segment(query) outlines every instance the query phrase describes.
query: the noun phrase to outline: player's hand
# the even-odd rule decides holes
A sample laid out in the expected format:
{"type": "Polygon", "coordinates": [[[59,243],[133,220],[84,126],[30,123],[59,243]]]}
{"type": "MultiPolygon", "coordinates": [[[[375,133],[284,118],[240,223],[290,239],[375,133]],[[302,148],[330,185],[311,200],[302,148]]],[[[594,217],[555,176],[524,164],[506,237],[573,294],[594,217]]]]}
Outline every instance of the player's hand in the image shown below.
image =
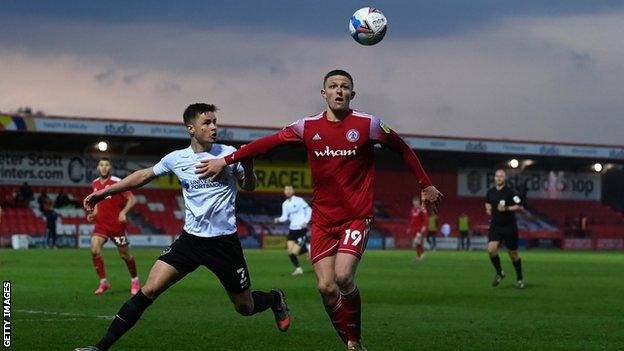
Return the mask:
{"type": "Polygon", "coordinates": [[[95,205],[101,201],[105,196],[103,195],[102,191],[98,191],[92,193],[86,197],[83,201],[83,207],[86,212],[90,213],[94,211],[95,207],[95,205]]]}
{"type": "Polygon", "coordinates": [[[120,213],[118,219],[120,223],[126,223],[127,221],[127,217],[125,213],[121,212],[120,213]]]}
{"type": "Polygon", "coordinates": [[[275,218],[274,219],[274,223],[278,223],[279,221],[277,217],[275,218]]]}
{"type": "Polygon", "coordinates": [[[440,192],[433,186],[429,186],[421,191],[421,197],[422,201],[426,206],[431,213],[437,214],[439,205],[441,200],[443,196],[441,192],[440,192]]]}
{"type": "Polygon", "coordinates": [[[501,212],[505,212],[506,208],[505,210],[505,205],[499,203],[497,207],[498,211],[501,212]]]}
{"type": "Polygon", "coordinates": [[[225,167],[226,163],[224,157],[219,159],[205,159],[200,161],[200,164],[196,165],[195,173],[197,174],[199,178],[203,179],[207,178],[211,181],[214,181],[218,177],[225,167]]]}
{"type": "Polygon", "coordinates": [[[89,222],[93,222],[95,220],[96,216],[96,214],[92,212],[91,212],[87,214],[87,221],[89,222]]]}

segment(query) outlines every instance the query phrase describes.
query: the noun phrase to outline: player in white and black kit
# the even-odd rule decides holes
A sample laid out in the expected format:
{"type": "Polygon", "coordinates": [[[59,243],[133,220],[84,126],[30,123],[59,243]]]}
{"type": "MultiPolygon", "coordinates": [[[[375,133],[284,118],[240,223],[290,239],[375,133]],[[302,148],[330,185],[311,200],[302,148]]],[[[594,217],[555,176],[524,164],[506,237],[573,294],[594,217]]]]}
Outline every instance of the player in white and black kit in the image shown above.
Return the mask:
{"type": "Polygon", "coordinates": [[[75,350],[106,350],[135,324],[148,306],[168,288],[201,265],[207,267],[218,277],[228,294],[237,312],[246,317],[272,308],[278,327],[281,331],[286,331],[290,323],[290,315],[282,290],[275,289],[268,292],[250,291],[251,281],[239,239],[236,233],[235,202],[237,191],[237,183],[245,190],[255,190],[256,182],[252,161],[233,164],[215,181],[200,179],[195,173],[195,165],[202,159],[220,158],[235,151],[233,147],[216,143],[217,129],[216,106],[207,104],[191,104],[184,112],[184,122],[192,142],[188,148],[174,151],[165,156],[156,165],[135,172],[115,184],[93,193],[83,200],[86,211],[92,211],[95,205],[106,197],[145,185],[157,176],[167,173],[174,173],[180,180],[185,201],[185,223],[181,235],[170,247],[166,249],[152,267],[147,281],[138,293],[125,303],[116,315],[107,332],[97,345],[75,350]]]}
{"type": "Polygon", "coordinates": [[[488,241],[488,251],[490,259],[496,271],[495,277],[492,283],[493,286],[498,286],[501,281],[505,276],[502,270],[498,250],[500,243],[503,241],[509,252],[509,255],[516,271],[516,287],[523,289],[524,285],[521,262],[518,252],[518,231],[515,213],[523,209],[522,200],[505,182],[506,175],[504,170],[500,169],[495,172],[495,187],[488,190],[486,197],[485,209],[487,214],[491,216],[488,241]]]}
{"type": "Polygon", "coordinates": [[[291,185],[284,186],[284,194],[287,198],[282,205],[282,213],[280,217],[275,218],[275,222],[284,222],[289,221],[289,233],[287,239],[287,248],[291,262],[296,267],[292,275],[295,276],[303,274],[303,270],[299,263],[298,256],[307,252],[307,227],[310,221],[312,212],[310,207],[305,200],[300,197],[294,195],[294,189],[291,185]]]}

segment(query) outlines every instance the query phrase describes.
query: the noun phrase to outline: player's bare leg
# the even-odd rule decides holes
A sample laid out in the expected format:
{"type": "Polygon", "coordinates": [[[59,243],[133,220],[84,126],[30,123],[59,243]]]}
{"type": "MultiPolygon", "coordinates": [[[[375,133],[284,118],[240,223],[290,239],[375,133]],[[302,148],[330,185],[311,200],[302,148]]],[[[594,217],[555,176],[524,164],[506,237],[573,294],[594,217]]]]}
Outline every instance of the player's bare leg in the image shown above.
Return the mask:
{"type": "Polygon", "coordinates": [[[121,308],[110,325],[107,332],[95,347],[89,347],[75,350],[83,350],[106,351],[137,322],[142,314],[152,303],[157,297],[182,278],[187,274],[180,272],[167,263],[157,260],[150,271],[147,281],[137,294],[127,301],[121,308]]]}
{"type": "Polygon", "coordinates": [[[290,312],[285,299],[285,295],[281,289],[274,289],[268,292],[257,291],[253,291],[247,289],[239,294],[228,292],[228,296],[234,305],[236,311],[243,316],[250,316],[264,311],[271,307],[274,314],[277,326],[279,330],[284,332],[289,328],[290,322],[290,312]]]}
{"type": "Polygon", "coordinates": [[[98,288],[93,292],[97,295],[103,294],[106,290],[110,288],[110,284],[107,280],[104,265],[104,261],[101,255],[102,248],[105,243],[107,239],[101,236],[95,234],[91,236],[91,241],[90,250],[91,248],[92,261],[97,273],[100,280],[98,288]]]}
{"type": "Polygon", "coordinates": [[[287,248],[289,255],[289,257],[291,261],[295,267],[295,269],[292,274],[294,276],[300,275],[304,273],[299,263],[298,256],[300,252],[301,248],[296,242],[292,240],[288,240],[287,243],[287,248]]]}
{"type": "Polygon", "coordinates": [[[184,277],[186,274],[178,271],[176,268],[165,262],[160,260],[157,260],[152,267],[147,280],[143,287],[140,290],[146,297],[153,301],[161,294],[174,284],[184,277]]]}
{"type": "Polygon", "coordinates": [[[140,284],[139,279],[137,274],[136,263],[134,257],[130,253],[128,246],[118,246],[117,248],[121,258],[126,264],[131,277],[131,295],[135,295],[140,289],[140,284]]]}
{"type": "Polygon", "coordinates": [[[517,288],[522,289],[524,288],[524,285],[522,269],[521,260],[519,256],[518,250],[509,250],[509,255],[516,272],[516,284],[517,288]]]}
{"type": "Polygon", "coordinates": [[[490,259],[496,271],[496,274],[492,282],[492,286],[497,287],[505,276],[504,272],[503,272],[501,267],[500,258],[498,254],[499,242],[497,241],[489,241],[487,248],[490,259]]]}

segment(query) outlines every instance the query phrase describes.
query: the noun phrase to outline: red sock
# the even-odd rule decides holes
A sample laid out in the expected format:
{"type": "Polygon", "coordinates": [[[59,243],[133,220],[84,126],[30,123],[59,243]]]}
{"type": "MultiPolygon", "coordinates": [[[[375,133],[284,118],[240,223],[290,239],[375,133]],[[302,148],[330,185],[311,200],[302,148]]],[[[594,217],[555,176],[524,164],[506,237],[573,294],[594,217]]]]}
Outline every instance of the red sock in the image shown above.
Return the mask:
{"type": "Polygon", "coordinates": [[[137,276],[137,274],[136,263],[134,258],[135,257],[131,256],[127,259],[123,261],[125,261],[130,274],[132,279],[133,278],[137,276]]]}
{"type": "Polygon", "coordinates": [[[105,279],[106,275],[104,267],[104,263],[103,259],[101,255],[97,255],[92,258],[93,262],[93,264],[100,279],[105,279]]]}
{"type": "Polygon", "coordinates": [[[347,344],[346,317],[344,305],[344,301],[339,293],[337,300],[331,305],[325,305],[326,311],[333,325],[339,336],[345,344],[347,344]]]}
{"type": "Polygon", "coordinates": [[[356,286],[353,291],[345,295],[342,295],[342,299],[345,311],[346,319],[346,323],[347,341],[360,342],[361,336],[361,298],[359,290],[356,286]]]}
{"type": "Polygon", "coordinates": [[[420,257],[424,252],[424,247],[421,245],[417,245],[416,248],[417,255],[420,257]]]}

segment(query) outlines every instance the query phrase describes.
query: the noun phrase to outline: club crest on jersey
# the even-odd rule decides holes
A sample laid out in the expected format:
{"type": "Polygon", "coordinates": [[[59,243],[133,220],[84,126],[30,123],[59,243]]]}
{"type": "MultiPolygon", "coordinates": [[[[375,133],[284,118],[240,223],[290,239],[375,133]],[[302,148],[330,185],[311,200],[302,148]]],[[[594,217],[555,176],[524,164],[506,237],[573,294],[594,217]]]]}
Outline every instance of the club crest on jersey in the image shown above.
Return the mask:
{"type": "Polygon", "coordinates": [[[359,138],[359,132],[355,129],[350,129],[346,134],[346,139],[351,142],[356,142],[359,138]]]}

